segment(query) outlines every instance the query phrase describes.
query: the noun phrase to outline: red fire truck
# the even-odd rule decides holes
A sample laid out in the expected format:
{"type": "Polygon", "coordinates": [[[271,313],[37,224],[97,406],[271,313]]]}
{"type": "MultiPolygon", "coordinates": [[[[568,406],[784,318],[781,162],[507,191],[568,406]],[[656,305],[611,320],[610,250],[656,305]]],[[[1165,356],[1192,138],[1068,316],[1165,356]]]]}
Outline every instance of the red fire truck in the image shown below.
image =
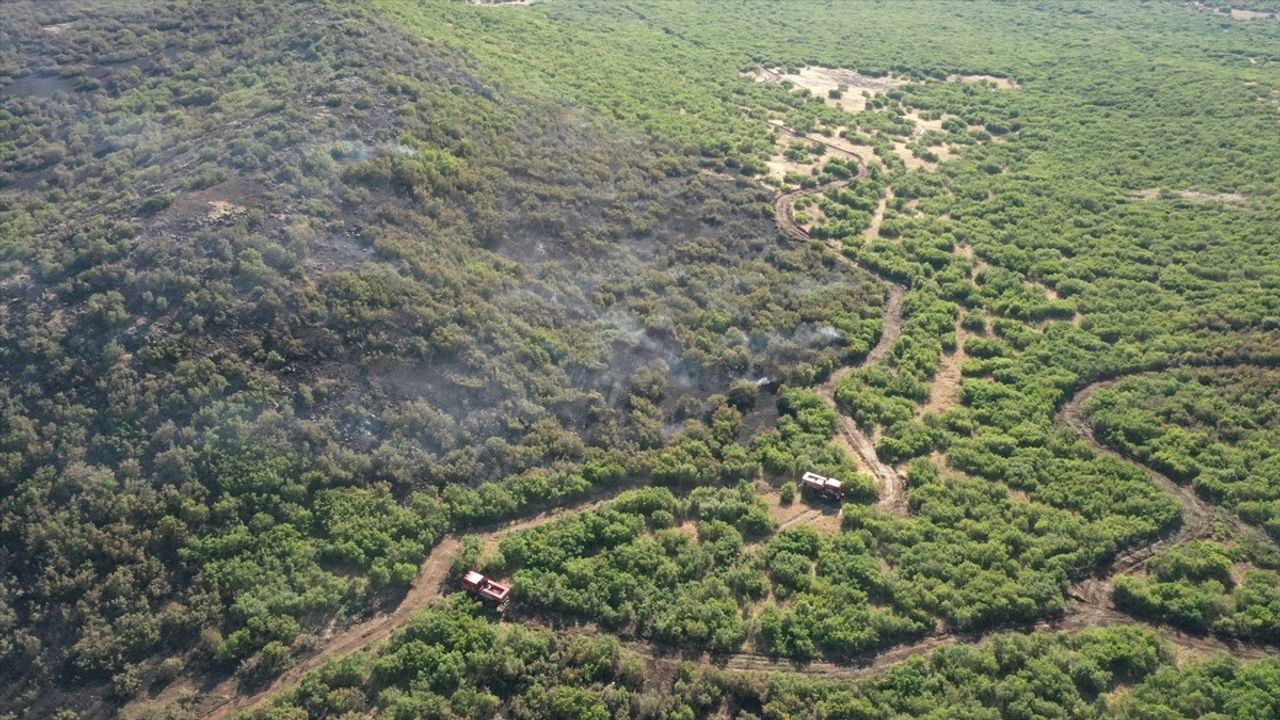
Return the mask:
{"type": "Polygon", "coordinates": [[[500,611],[505,609],[509,601],[511,587],[492,580],[477,571],[469,571],[462,577],[462,586],[467,592],[485,602],[493,605],[500,611]]]}
{"type": "Polygon", "coordinates": [[[801,485],[803,489],[827,499],[837,502],[842,502],[845,497],[845,492],[841,481],[811,472],[805,472],[801,479],[801,485]]]}

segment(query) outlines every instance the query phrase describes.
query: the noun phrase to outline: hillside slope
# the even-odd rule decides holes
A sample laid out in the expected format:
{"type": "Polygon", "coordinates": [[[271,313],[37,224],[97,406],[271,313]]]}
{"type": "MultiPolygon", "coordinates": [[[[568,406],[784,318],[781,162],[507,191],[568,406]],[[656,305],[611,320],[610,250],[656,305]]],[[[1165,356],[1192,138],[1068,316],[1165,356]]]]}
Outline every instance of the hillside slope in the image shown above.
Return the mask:
{"type": "Polygon", "coordinates": [[[408,35],[357,8],[336,3],[175,3],[138,5],[103,3],[7,3],[0,11],[7,76],[0,81],[0,469],[0,621],[6,708],[59,697],[50,686],[103,688],[128,698],[167,655],[218,670],[271,673],[289,642],[403,594],[417,564],[449,523],[494,517],[580,488],[584,478],[561,469],[608,452],[610,467],[630,467],[704,407],[698,398],[858,350],[814,331],[837,312],[872,334],[881,291],[843,268],[823,268],[815,251],[778,248],[765,192],[743,181],[699,171],[697,160],[555,103],[489,84],[465,56],[408,35]],[[474,494],[467,488],[524,473],[536,490],[474,494]]]}

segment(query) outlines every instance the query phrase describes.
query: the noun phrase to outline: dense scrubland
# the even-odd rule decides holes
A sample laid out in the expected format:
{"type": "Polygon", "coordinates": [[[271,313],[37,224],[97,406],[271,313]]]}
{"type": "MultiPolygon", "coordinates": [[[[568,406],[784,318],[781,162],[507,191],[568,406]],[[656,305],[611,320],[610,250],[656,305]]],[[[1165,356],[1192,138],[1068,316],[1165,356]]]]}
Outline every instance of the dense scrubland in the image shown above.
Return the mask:
{"type": "Polygon", "coordinates": [[[1279,711],[1280,666],[1273,662],[1244,665],[1224,655],[1179,669],[1155,632],[1124,627],[1088,630],[1072,636],[1050,633],[999,636],[986,645],[942,648],[929,657],[916,657],[870,680],[843,682],[785,675],[765,676],[706,667],[672,657],[655,665],[608,636],[559,634],[517,626],[494,626],[463,607],[441,606],[420,615],[376,657],[356,656],[334,663],[308,677],[288,699],[265,717],[335,717],[376,707],[388,717],[489,717],[503,709],[517,716],[583,718],[638,717],[841,718],[952,717],[1170,718],[1269,717],[1279,711]]]}
{"type": "MultiPolygon", "coordinates": [[[[1204,497],[1228,507],[1275,537],[1280,486],[1280,437],[1276,436],[1280,394],[1280,369],[1243,366],[1226,369],[1190,369],[1132,376],[1096,394],[1087,405],[1090,419],[1105,440],[1182,483],[1189,483],[1204,497]]],[[[1153,560],[1147,576],[1119,578],[1115,590],[1117,602],[1138,613],[1201,631],[1210,629],[1237,636],[1280,641],[1280,557],[1253,544],[1204,541],[1166,550],[1153,560]]]]}
{"type": "MultiPolygon", "coordinates": [[[[717,670],[703,651],[851,663],[943,633],[1020,629],[1070,613],[1072,587],[1183,526],[1185,508],[1150,479],[1145,464],[1277,537],[1275,411],[1280,350],[1278,23],[1243,21],[1186,6],[608,2],[562,0],[507,6],[381,0],[372,8],[340,3],[17,3],[0,9],[0,340],[1,710],[22,717],[134,716],[198,718],[218,700],[182,700],[231,675],[239,693],[261,687],[353,620],[395,606],[440,538],[628,488],[646,487],[461,555],[516,585],[517,609],[506,625],[458,598],[433,606],[388,642],[313,672],[262,717],[928,717],[1262,717],[1279,712],[1280,665],[1179,655],[1159,628],[1017,633],[938,651],[857,682],[717,670]],[[855,117],[784,82],[754,82],[753,71],[816,65],[896,78],[855,117]],[[908,485],[906,516],[882,511],[866,464],[832,441],[849,416],[908,485]],[[836,523],[781,523],[779,507],[817,502],[791,485],[804,469],[844,478],[852,491],[836,523]],[[1099,440],[1140,464],[1096,450],[1053,417],[1080,387],[1118,376],[1085,407],[1099,440]],[[899,334],[883,360],[842,372],[827,396],[814,388],[865,356],[879,339],[888,282],[906,286],[899,334]],[[770,184],[811,190],[800,207],[811,243],[779,236],[770,184]],[[866,175],[794,134],[866,147],[866,175]],[[809,171],[761,182],[779,150],[809,171]],[[945,360],[959,366],[954,401],[938,403],[945,360]]],[[[1115,604],[1139,619],[1253,641],[1278,641],[1275,549],[1222,526],[1210,537],[1166,548],[1113,584],[1115,604]]]]}

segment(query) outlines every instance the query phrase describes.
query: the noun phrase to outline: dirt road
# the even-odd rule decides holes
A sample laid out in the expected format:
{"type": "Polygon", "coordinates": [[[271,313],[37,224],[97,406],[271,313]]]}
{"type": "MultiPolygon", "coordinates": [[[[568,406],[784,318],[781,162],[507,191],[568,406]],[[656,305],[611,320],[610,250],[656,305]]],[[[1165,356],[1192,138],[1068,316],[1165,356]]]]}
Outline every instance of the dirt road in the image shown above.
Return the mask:
{"type": "MultiPolygon", "coordinates": [[[[998,633],[1013,630],[1074,631],[1114,624],[1142,624],[1110,606],[1110,579],[1114,574],[1134,570],[1160,548],[1208,535],[1217,521],[1242,531],[1249,528],[1239,518],[1205,502],[1194,491],[1147,467],[1139,465],[1182,506],[1184,523],[1175,534],[1119,555],[1101,576],[1083,580],[1070,589],[1071,602],[1062,618],[1045,620],[1030,626],[996,628],[982,634],[936,633],[912,643],[896,646],[847,663],[816,661],[801,664],[753,653],[703,654],[697,660],[739,672],[790,672],[835,679],[856,679],[873,675],[912,656],[931,653],[938,648],[962,642],[981,643],[998,633]]],[[[378,646],[413,615],[446,592],[450,571],[461,545],[457,536],[446,536],[428,555],[408,593],[394,611],[379,614],[328,639],[323,646],[256,693],[242,695],[231,678],[214,688],[212,696],[225,698],[202,717],[212,720],[226,720],[238,712],[254,709],[291,687],[324,662],[378,646]]],[[[900,515],[907,511],[905,482],[898,471],[878,459],[872,439],[836,407],[833,390],[840,379],[855,368],[871,366],[885,359],[902,331],[902,302],[908,288],[884,277],[889,286],[878,343],[858,364],[841,368],[815,390],[838,412],[840,435],[882,484],[881,508],[900,515]]],[[[1202,653],[1224,651],[1246,659],[1280,656],[1280,647],[1208,635],[1194,635],[1162,627],[1161,631],[1171,644],[1182,650],[1202,653]]],[[[1112,379],[1089,384],[1072,395],[1055,416],[1055,422],[1072,430],[1099,453],[1137,464],[1099,443],[1083,414],[1083,403],[1099,389],[1117,381],[1112,379]]],[[[810,241],[810,235],[794,221],[793,204],[800,196],[846,185],[847,179],[815,188],[780,195],[775,203],[778,230],[796,241],[810,241]]],[[[477,535],[486,546],[497,542],[504,535],[548,523],[563,513],[588,509],[607,502],[608,497],[596,499],[513,522],[477,535]]],[[[691,659],[677,650],[642,641],[624,641],[626,647],[656,662],[691,659]]],[[[839,243],[829,245],[841,261],[875,274],[845,255],[839,243]]],[[[583,628],[564,632],[596,632],[583,628]]],[[[1236,363],[1223,366],[1244,366],[1252,363],[1236,363]]]]}
{"type": "MultiPolygon", "coordinates": [[[[837,414],[839,431],[847,446],[876,479],[881,489],[878,505],[883,511],[902,516],[907,512],[906,481],[896,469],[879,459],[872,440],[853,419],[841,412],[834,398],[835,387],[839,381],[854,369],[874,366],[886,358],[900,335],[902,327],[902,305],[907,289],[904,285],[883,278],[889,285],[878,342],[857,365],[845,366],[837,370],[815,390],[837,414]]],[[[811,241],[811,235],[794,220],[794,203],[801,196],[822,193],[829,189],[847,185],[849,181],[840,180],[813,189],[796,191],[781,195],[775,202],[775,216],[778,229],[786,236],[799,241],[811,241]]],[[[876,274],[847,256],[841,243],[835,239],[827,244],[840,261],[869,273],[876,274]]],[[[883,212],[878,210],[868,231],[875,233],[883,212]]],[[[860,165],[859,177],[866,177],[865,165],[860,165]]]]}
{"type": "MultiPolygon", "coordinates": [[[[1180,504],[1183,521],[1177,532],[1119,554],[1102,574],[1078,582],[1068,590],[1072,602],[1063,618],[1037,624],[1035,629],[1074,630],[1116,623],[1135,623],[1135,619],[1114,609],[1111,598],[1111,579],[1117,574],[1134,571],[1161,549],[1211,535],[1216,523],[1224,523],[1237,532],[1262,533],[1234,515],[1203,500],[1192,489],[1099,443],[1083,414],[1083,405],[1094,392],[1119,380],[1114,378],[1084,386],[1074,393],[1055,415],[1054,422],[1073,431],[1097,452],[1140,467],[1180,504]]],[[[858,365],[842,367],[815,390],[837,413],[839,431],[846,443],[881,484],[882,492],[878,505],[884,510],[901,516],[907,513],[906,484],[900,472],[878,459],[872,439],[837,407],[833,394],[838,381],[857,367],[868,367],[884,360],[900,334],[902,321],[901,304],[907,288],[850,259],[839,242],[829,244],[840,260],[875,275],[890,284],[879,342],[858,365]]],[[[1279,647],[1207,635],[1194,635],[1162,627],[1171,644],[1188,651],[1227,651],[1244,658],[1276,656],[1279,647]]],[[[793,205],[799,197],[846,185],[848,181],[837,181],[814,189],[796,191],[779,196],[775,204],[776,223],[783,234],[798,241],[808,241],[812,237],[794,220],[793,205]]],[[[872,673],[901,659],[961,640],[960,635],[942,634],[885,651],[869,662],[864,668],[872,673]]],[[[749,656],[739,661],[746,666],[773,670],[779,667],[774,660],[749,656]]],[[[884,210],[878,209],[864,237],[875,238],[884,210]]],[[[1221,367],[1258,366],[1247,361],[1213,365],[1221,367]]]]}
{"type": "Polygon", "coordinates": [[[1183,525],[1175,534],[1150,545],[1130,552],[1118,558],[1114,566],[1116,572],[1124,572],[1135,568],[1160,547],[1175,545],[1190,539],[1206,537],[1212,534],[1215,524],[1229,527],[1235,534],[1251,536],[1258,541],[1275,546],[1274,542],[1264,531],[1247,523],[1234,513],[1209,503],[1198,495],[1191,486],[1178,483],[1166,475],[1124,454],[1111,449],[1098,440],[1084,413],[1084,405],[1097,391],[1111,386],[1130,376],[1165,371],[1178,367],[1192,367],[1226,369],[1241,368],[1272,369],[1274,365],[1244,360],[1231,360],[1211,363],[1191,361],[1183,365],[1141,370],[1094,382],[1075,391],[1059,409],[1055,415],[1055,423],[1070,430],[1087,443],[1094,451],[1135,467],[1145,472],[1167,493],[1177,501],[1182,509],[1183,525]]]}
{"type": "MultiPolygon", "coordinates": [[[[235,678],[229,678],[218,685],[211,694],[225,699],[202,716],[209,720],[226,720],[238,712],[250,710],[260,706],[273,697],[296,685],[307,673],[319,667],[328,660],[341,658],[360,650],[374,648],[386,641],[395,630],[403,626],[415,613],[453,589],[450,582],[452,565],[461,547],[460,539],[454,535],[446,535],[432,550],[422,564],[407,594],[393,611],[380,614],[342,631],[329,639],[311,655],[303,659],[259,691],[249,694],[240,694],[235,678]]],[[[549,510],[535,516],[507,523],[488,532],[477,534],[483,543],[496,542],[506,535],[550,522],[568,513],[599,507],[613,497],[597,497],[573,506],[549,510]]]]}

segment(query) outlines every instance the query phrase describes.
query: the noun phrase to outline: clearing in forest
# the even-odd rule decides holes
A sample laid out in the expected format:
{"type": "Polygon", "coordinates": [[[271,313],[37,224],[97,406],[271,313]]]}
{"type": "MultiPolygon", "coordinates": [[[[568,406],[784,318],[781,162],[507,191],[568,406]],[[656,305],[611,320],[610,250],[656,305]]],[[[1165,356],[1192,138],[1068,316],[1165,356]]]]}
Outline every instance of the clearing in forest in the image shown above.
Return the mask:
{"type": "MultiPolygon", "coordinates": [[[[741,75],[756,82],[775,84],[787,83],[821,99],[827,104],[853,115],[864,112],[871,97],[908,84],[910,80],[890,75],[876,77],[848,69],[807,66],[799,69],[767,68],[762,66],[741,75]]],[[[842,157],[845,152],[857,155],[864,162],[880,162],[871,146],[849,142],[844,136],[851,127],[815,128],[822,135],[796,133],[785,126],[780,119],[767,121],[780,131],[774,156],[767,162],[770,177],[779,181],[816,174],[818,166],[832,157],[842,157]],[[812,153],[797,152],[797,144],[806,141],[823,144],[812,153]]],[[[953,117],[945,114],[930,119],[917,109],[908,109],[905,116],[915,126],[909,136],[892,141],[893,152],[901,159],[908,170],[923,169],[932,170],[955,156],[954,148],[945,141],[929,146],[928,153],[918,154],[908,146],[931,132],[944,133],[944,123],[953,117]]],[[[997,89],[1017,89],[1017,83],[1007,78],[978,74],[953,75],[946,77],[947,82],[981,83],[997,89]]]]}
{"type": "Polygon", "coordinates": [[[839,137],[839,131],[829,132],[802,133],[789,127],[779,120],[768,120],[767,122],[777,135],[775,154],[766,162],[770,179],[783,183],[790,177],[793,181],[798,177],[806,177],[818,174],[819,168],[829,160],[855,161],[864,167],[874,150],[868,146],[856,146],[839,137]]]}
{"type": "Polygon", "coordinates": [[[916,414],[918,419],[929,413],[941,413],[960,404],[960,392],[963,379],[962,370],[966,357],[963,345],[970,335],[958,322],[956,328],[956,347],[953,352],[943,355],[930,386],[928,401],[919,407],[916,414]]]}
{"type": "Polygon", "coordinates": [[[206,218],[214,221],[242,213],[247,210],[243,207],[224,200],[212,200],[207,203],[209,207],[206,218]]]}
{"type": "Polygon", "coordinates": [[[947,82],[958,82],[970,84],[976,83],[980,83],[992,85],[997,89],[1005,90],[1012,89],[1017,89],[1019,86],[1017,82],[1007,78],[984,74],[967,74],[961,75],[953,74],[946,77],[947,82]]]}
{"type": "Polygon", "coordinates": [[[1233,204],[1244,203],[1247,198],[1239,193],[1213,193],[1190,190],[1170,190],[1158,188],[1150,188],[1134,192],[1130,195],[1136,199],[1147,201],[1159,199],[1179,199],[1194,202],[1233,204]]]}
{"type": "Polygon", "coordinates": [[[857,114],[866,109],[867,100],[871,95],[883,93],[906,84],[908,80],[887,76],[879,77],[867,75],[848,69],[807,66],[797,70],[780,68],[772,69],[762,67],[747,75],[755,81],[765,83],[779,83],[787,81],[820,97],[833,106],[838,107],[852,114],[857,114]],[[834,97],[831,91],[837,91],[834,97]]]}
{"type": "Polygon", "coordinates": [[[840,528],[840,505],[806,498],[801,490],[797,488],[793,500],[787,504],[782,503],[779,489],[762,482],[757,482],[756,489],[759,496],[766,503],[770,515],[778,524],[778,529],[782,530],[803,525],[809,525],[822,533],[837,533],[840,528]]]}
{"type": "Polygon", "coordinates": [[[1209,12],[1236,20],[1280,20],[1280,12],[1272,11],[1263,11],[1245,8],[1229,7],[1211,7],[1199,1],[1190,3],[1192,7],[1200,11],[1209,12]]]}

